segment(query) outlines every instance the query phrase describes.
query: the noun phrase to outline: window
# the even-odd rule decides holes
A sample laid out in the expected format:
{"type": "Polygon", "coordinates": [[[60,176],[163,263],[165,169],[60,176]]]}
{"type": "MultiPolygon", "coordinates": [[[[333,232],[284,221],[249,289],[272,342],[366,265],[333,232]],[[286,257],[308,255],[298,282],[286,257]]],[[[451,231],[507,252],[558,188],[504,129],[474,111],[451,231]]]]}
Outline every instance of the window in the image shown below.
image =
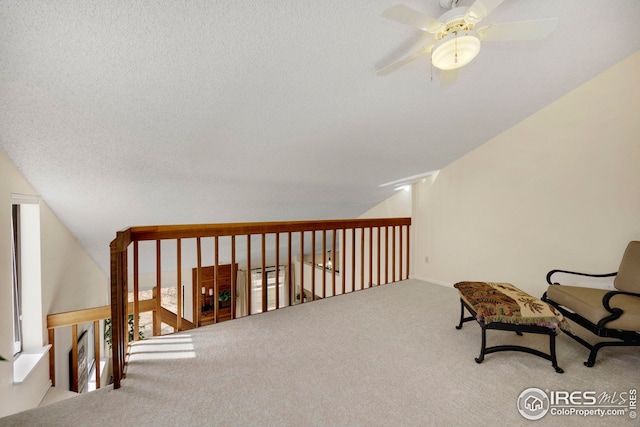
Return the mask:
{"type": "Polygon", "coordinates": [[[44,326],[42,308],[40,227],[40,209],[38,197],[12,194],[11,219],[12,289],[13,327],[14,355],[44,346],[44,326]]]}
{"type": "Polygon", "coordinates": [[[45,327],[42,306],[40,220],[39,198],[34,196],[11,194],[11,243],[12,265],[12,297],[14,357],[13,366],[13,384],[19,384],[24,382],[37,364],[47,353],[49,346],[44,346],[44,337],[45,327]]]}
{"type": "MultiPolygon", "coordinates": [[[[262,269],[251,270],[251,289],[252,293],[251,298],[251,314],[262,313],[262,287],[263,273],[262,269]]],[[[276,308],[276,274],[275,267],[273,267],[264,271],[267,281],[267,306],[268,310],[272,310],[276,308]]],[[[285,307],[285,268],[280,266],[278,276],[279,298],[279,308],[285,307]]]]}
{"type": "Polygon", "coordinates": [[[11,244],[12,266],[12,285],[13,289],[12,296],[13,302],[12,306],[13,310],[13,355],[15,356],[22,351],[22,302],[20,262],[20,205],[12,204],[11,227],[12,235],[11,244]]]}

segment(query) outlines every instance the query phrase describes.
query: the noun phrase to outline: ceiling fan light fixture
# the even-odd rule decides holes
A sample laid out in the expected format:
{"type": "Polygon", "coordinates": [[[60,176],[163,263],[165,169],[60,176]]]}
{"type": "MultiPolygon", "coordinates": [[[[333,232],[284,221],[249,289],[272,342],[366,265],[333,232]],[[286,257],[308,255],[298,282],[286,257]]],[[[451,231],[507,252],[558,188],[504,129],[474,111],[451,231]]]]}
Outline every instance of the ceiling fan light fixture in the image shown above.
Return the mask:
{"type": "Polygon", "coordinates": [[[442,70],[453,70],[465,66],[477,56],[480,50],[481,45],[479,37],[475,31],[465,30],[466,31],[452,32],[440,40],[434,45],[431,58],[433,66],[442,70]]]}

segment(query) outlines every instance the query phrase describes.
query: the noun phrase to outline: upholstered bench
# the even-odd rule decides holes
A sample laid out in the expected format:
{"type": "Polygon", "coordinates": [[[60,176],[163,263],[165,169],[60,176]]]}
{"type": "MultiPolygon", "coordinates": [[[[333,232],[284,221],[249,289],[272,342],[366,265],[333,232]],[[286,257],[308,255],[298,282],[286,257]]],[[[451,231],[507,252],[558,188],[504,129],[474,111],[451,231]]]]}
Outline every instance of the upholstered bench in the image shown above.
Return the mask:
{"type": "Polygon", "coordinates": [[[456,329],[461,329],[464,323],[473,320],[477,321],[482,331],[482,340],[480,356],[474,360],[478,363],[482,363],[486,354],[503,351],[519,351],[535,355],[552,362],[553,367],[559,374],[564,372],[557,364],[555,345],[555,336],[560,333],[560,325],[565,330],[569,328],[568,324],[557,310],[544,302],[507,283],[475,282],[459,282],[453,286],[459,290],[461,305],[461,313],[460,322],[456,329]],[[528,347],[513,345],[502,345],[486,348],[486,332],[490,329],[512,331],[520,335],[524,333],[544,334],[550,337],[550,350],[549,354],[528,347]],[[465,309],[472,315],[465,318],[465,309]]]}

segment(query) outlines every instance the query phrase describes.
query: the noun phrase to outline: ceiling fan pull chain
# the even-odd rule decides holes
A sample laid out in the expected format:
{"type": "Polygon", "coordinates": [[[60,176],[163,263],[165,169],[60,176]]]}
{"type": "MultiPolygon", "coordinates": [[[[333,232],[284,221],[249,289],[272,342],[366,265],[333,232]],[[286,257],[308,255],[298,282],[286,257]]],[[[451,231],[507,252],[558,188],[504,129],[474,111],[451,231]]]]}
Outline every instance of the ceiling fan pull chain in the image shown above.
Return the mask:
{"type": "Polygon", "coordinates": [[[458,59],[457,42],[457,36],[458,32],[456,31],[454,32],[455,38],[455,48],[454,63],[458,64],[458,59]]]}
{"type": "Polygon", "coordinates": [[[432,61],[433,56],[433,52],[431,50],[430,55],[430,81],[433,81],[433,59],[432,61]]]}

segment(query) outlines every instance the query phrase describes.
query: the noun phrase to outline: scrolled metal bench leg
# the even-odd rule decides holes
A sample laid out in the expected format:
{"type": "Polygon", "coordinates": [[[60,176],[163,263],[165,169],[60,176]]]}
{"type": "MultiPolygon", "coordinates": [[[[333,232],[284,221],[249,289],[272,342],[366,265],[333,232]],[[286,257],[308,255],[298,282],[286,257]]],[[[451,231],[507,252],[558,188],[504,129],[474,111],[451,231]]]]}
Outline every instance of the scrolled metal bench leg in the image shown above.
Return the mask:
{"type": "Polygon", "coordinates": [[[461,307],[461,312],[459,325],[456,326],[457,331],[458,330],[462,329],[463,325],[463,323],[470,321],[476,320],[475,317],[475,313],[473,312],[467,307],[472,315],[467,317],[464,317],[465,305],[461,297],[460,301],[461,307]]]}
{"type": "Polygon", "coordinates": [[[460,302],[461,308],[460,320],[459,325],[456,326],[456,329],[461,330],[464,322],[464,310],[465,308],[461,298],[460,302]]]}
{"type": "Polygon", "coordinates": [[[481,337],[481,352],[479,356],[480,357],[475,358],[475,362],[479,364],[483,362],[486,348],[486,326],[483,321],[480,325],[482,330],[481,337]]]}

